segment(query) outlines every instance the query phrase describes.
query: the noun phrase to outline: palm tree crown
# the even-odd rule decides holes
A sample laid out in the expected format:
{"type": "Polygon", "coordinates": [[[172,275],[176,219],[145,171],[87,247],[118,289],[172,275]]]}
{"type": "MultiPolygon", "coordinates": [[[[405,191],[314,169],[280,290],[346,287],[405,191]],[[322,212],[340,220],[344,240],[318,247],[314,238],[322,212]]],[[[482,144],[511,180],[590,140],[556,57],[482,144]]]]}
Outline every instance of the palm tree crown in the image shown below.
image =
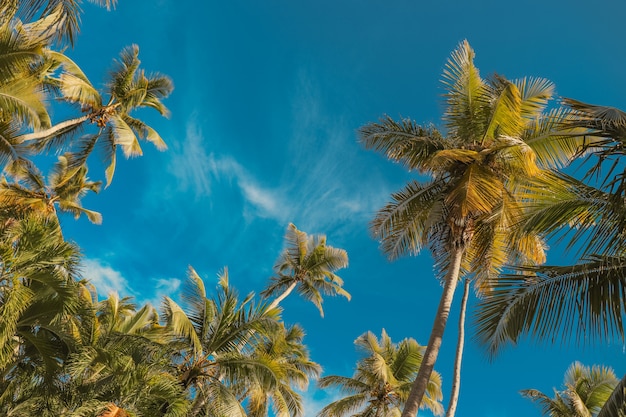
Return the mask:
{"type": "Polygon", "coordinates": [[[271,278],[268,287],[260,294],[267,297],[280,293],[273,302],[269,305],[268,309],[274,308],[295,289],[301,296],[315,305],[323,316],[322,295],[340,295],[350,299],[350,294],[343,287],[343,280],[335,274],[336,270],[347,267],[348,263],[348,256],[345,250],[332,247],[326,244],[326,235],[308,235],[304,232],[297,229],[295,225],[289,224],[285,237],[287,246],[277,260],[274,267],[276,275],[271,278]]]}
{"type": "MultiPolygon", "coordinates": [[[[317,382],[321,388],[338,387],[346,396],[328,405],[319,413],[319,417],[339,417],[352,415],[366,417],[387,417],[398,416],[408,396],[412,382],[420,365],[424,348],[412,339],[405,339],[398,343],[393,343],[383,328],[381,338],[377,339],[373,333],[367,332],[356,339],[355,344],[366,355],[358,363],[353,377],[328,376],[322,378],[317,382]]],[[[422,406],[429,409],[434,415],[443,415],[443,408],[440,402],[441,398],[441,380],[439,373],[434,372],[429,382],[426,399],[422,406]]]]}

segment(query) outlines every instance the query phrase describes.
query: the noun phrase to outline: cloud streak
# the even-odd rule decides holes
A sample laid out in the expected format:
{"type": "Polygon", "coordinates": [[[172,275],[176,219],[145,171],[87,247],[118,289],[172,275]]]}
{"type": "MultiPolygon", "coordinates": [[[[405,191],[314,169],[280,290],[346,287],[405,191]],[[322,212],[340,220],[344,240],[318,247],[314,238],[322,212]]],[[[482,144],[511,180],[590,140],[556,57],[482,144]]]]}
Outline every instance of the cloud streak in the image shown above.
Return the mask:
{"type": "Polygon", "coordinates": [[[106,298],[112,294],[117,294],[123,297],[130,294],[132,292],[128,282],[119,271],[117,271],[110,266],[97,259],[84,259],[82,263],[84,268],[83,277],[90,281],[95,287],[100,298],[106,298]]]}

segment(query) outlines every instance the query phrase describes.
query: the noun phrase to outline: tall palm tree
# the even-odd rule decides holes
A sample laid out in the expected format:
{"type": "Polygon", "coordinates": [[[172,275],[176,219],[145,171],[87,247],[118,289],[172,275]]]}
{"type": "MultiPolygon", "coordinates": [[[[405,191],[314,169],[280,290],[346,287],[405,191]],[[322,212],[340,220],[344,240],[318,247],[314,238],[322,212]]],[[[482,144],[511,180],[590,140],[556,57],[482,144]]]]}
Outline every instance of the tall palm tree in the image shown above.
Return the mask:
{"type": "Polygon", "coordinates": [[[335,248],[326,244],[326,235],[309,235],[297,229],[295,225],[289,224],[285,237],[286,247],[276,262],[274,268],[276,275],[271,278],[269,286],[261,294],[264,298],[279,294],[269,305],[267,309],[273,309],[295,289],[301,296],[315,305],[323,317],[324,313],[322,306],[323,299],[322,295],[340,295],[350,299],[350,294],[343,287],[343,280],[334,272],[348,266],[348,256],[345,250],[335,248]]]}
{"type": "MultiPolygon", "coordinates": [[[[327,376],[322,378],[317,382],[321,388],[338,387],[346,396],[324,407],[318,417],[340,417],[354,415],[365,417],[390,417],[399,415],[409,394],[410,388],[421,362],[424,348],[412,339],[405,339],[398,343],[393,343],[383,328],[380,340],[370,331],[356,338],[355,344],[366,356],[358,361],[353,377],[327,376]]],[[[427,408],[435,415],[443,415],[443,407],[439,401],[442,397],[441,390],[441,379],[438,373],[433,372],[429,381],[426,398],[421,407],[427,408]]]]}
{"type": "Polygon", "coordinates": [[[402,190],[392,195],[392,201],[379,211],[372,223],[372,230],[381,243],[382,250],[392,259],[408,253],[416,254],[426,245],[430,245],[445,272],[444,288],[422,365],[402,415],[408,417],[416,414],[438,354],[456,286],[465,261],[472,272],[486,279],[475,279],[477,289],[486,290],[489,286],[489,280],[506,262],[539,261],[544,257],[541,241],[535,236],[518,239],[510,239],[512,225],[516,223],[522,210],[521,203],[516,197],[518,183],[540,172],[540,167],[567,162],[577,152],[582,139],[564,134],[550,135],[554,125],[567,116],[563,110],[543,111],[554,90],[552,84],[544,79],[524,79],[511,81],[499,76],[483,80],[473,62],[474,52],[465,40],[452,54],[443,73],[443,83],[446,90],[445,135],[432,126],[421,126],[408,119],[397,122],[388,117],[359,129],[360,138],[366,148],[382,152],[391,160],[431,177],[431,181],[424,183],[412,181],[402,190]]]}
{"type": "Polygon", "coordinates": [[[521,391],[522,395],[539,404],[542,408],[543,415],[550,417],[596,417],[603,407],[619,382],[611,368],[598,366],[587,367],[576,361],[567,369],[564,380],[564,389],[559,391],[555,390],[553,398],[535,389],[529,389],[521,391]]]}

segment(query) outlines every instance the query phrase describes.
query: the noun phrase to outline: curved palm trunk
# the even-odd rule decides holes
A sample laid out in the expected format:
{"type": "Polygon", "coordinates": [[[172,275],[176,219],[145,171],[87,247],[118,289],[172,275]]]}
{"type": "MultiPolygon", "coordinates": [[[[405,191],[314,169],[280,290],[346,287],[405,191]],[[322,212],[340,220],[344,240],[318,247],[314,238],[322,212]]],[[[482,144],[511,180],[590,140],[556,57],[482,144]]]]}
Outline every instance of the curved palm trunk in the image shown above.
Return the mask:
{"type": "Polygon", "coordinates": [[[94,115],[90,114],[85,114],[83,116],[61,122],[47,129],[40,131],[22,135],[16,137],[15,139],[17,143],[23,143],[23,142],[41,139],[48,137],[54,136],[69,130],[79,125],[94,115]]]}
{"type": "Polygon", "coordinates": [[[468,296],[469,296],[470,279],[466,278],[464,282],[464,286],[458,328],[458,337],[455,362],[454,367],[452,388],[449,402],[445,417],[454,417],[458,402],[461,378],[460,377],[461,368],[464,345],[465,325],[465,320],[468,296]]]}
{"type": "Polygon", "coordinates": [[[429,340],[418,374],[412,386],[411,390],[401,417],[411,417],[416,416],[422,401],[440,349],[445,328],[457,283],[459,278],[461,263],[464,251],[464,247],[457,247],[451,253],[451,258],[449,268],[445,278],[445,282],[443,291],[434,321],[429,340]]]}
{"type": "Polygon", "coordinates": [[[268,307],[267,310],[270,310],[278,306],[280,302],[286,298],[293,290],[296,286],[297,285],[297,281],[295,281],[280,295],[275,299],[273,301],[268,307]]]}

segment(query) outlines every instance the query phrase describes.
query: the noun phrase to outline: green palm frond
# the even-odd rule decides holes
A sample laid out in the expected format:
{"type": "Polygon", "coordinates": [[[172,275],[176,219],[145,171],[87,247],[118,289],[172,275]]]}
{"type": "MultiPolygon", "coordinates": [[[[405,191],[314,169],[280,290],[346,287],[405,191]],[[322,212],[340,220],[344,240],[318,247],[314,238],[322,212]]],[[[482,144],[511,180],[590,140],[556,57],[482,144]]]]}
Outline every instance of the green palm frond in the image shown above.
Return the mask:
{"type": "Polygon", "coordinates": [[[488,89],[490,96],[490,113],[486,121],[486,123],[481,141],[482,145],[488,145],[498,136],[518,136],[523,126],[522,111],[522,100],[520,92],[515,84],[502,77],[495,76],[493,80],[488,84],[488,89]]]}
{"type": "Polygon", "coordinates": [[[443,71],[442,82],[446,90],[445,97],[447,106],[443,117],[449,134],[453,137],[458,138],[466,144],[476,144],[481,142],[485,124],[484,104],[487,99],[485,84],[473,62],[475,54],[468,42],[464,39],[452,53],[443,71]]]}
{"type": "Polygon", "coordinates": [[[585,366],[578,362],[574,362],[566,371],[562,390],[554,390],[555,397],[551,398],[538,390],[530,389],[520,391],[523,396],[539,404],[544,415],[552,417],[567,417],[571,416],[592,417],[598,414],[618,383],[617,379],[612,369],[604,366],[585,366]]]}
{"type": "Polygon", "coordinates": [[[203,352],[202,342],[196,332],[193,324],[185,313],[184,310],[169,297],[164,297],[163,299],[161,308],[165,317],[166,323],[166,327],[174,337],[182,337],[188,340],[193,351],[194,356],[197,357],[201,356],[203,352]]]}
{"type": "Polygon", "coordinates": [[[526,182],[524,189],[525,196],[529,201],[525,218],[521,229],[525,232],[539,232],[551,236],[557,236],[562,239],[569,237],[568,250],[576,246],[584,253],[600,253],[613,254],[621,252],[624,248],[619,244],[626,232],[626,211],[623,200],[563,173],[545,172],[541,175],[526,182]]]}
{"type": "Polygon", "coordinates": [[[536,152],[538,163],[544,168],[560,168],[568,165],[576,157],[581,155],[585,149],[592,147],[599,143],[597,138],[585,136],[585,130],[567,125],[573,117],[571,110],[564,108],[555,108],[529,121],[521,138],[536,152]]]}
{"type": "Polygon", "coordinates": [[[473,215],[487,213],[491,212],[501,200],[504,189],[502,182],[495,173],[485,167],[481,164],[471,164],[465,170],[460,178],[449,186],[446,197],[446,206],[450,208],[450,215],[454,218],[462,219],[473,215]]]}
{"type": "Polygon", "coordinates": [[[143,154],[137,137],[129,125],[120,117],[113,117],[110,121],[114,138],[115,144],[116,145],[120,146],[126,158],[140,156],[143,154]]]}
{"type": "Polygon", "coordinates": [[[626,312],[623,301],[626,296],[626,260],[622,257],[595,256],[582,263],[572,266],[562,267],[552,266],[530,267],[520,270],[525,273],[501,276],[493,285],[492,291],[479,302],[476,318],[478,339],[494,355],[507,343],[516,343],[523,335],[531,335],[540,340],[567,339],[574,336],[578,342],[588,342],[594,337],[600,340],[609,340],[613,338],[624,341],[623,323],[626,312]]]}
{"type": "Polygon", "coordinates": [[[140,120],[124,115],[123,119],[126,123],[141,138],[146,140],[152,143],[158,150],[162,151],[168,149],[166,144],[158,133],[152,128],[140,120]]]}
{"type": "Polygon", "coordinates": [[[370,225],[375,238],[379,239],[382,251],[391,259],[395,259],[405,254],[416,254],[427,244],[431,228],[442,221],[443,217],[442,193],[447,187],[446,181],[438,180],[423,185],[415,181],[410,182],[400,191],[392,194],[392,201],[380,210],[370,225]]]}
{"type": "MultiPolygon", "coordinates": [[[[81,12],[80,1],[76,0],[54,0],[50,1],[38,0],[13,0],[1,3],[0,10],[10,16],[14,16],[24,22],[30,22],[25,25],[32,36],[40,40],[45,41],[62,42],[66,40],[72,45],[79,31],[80,14],[81,12]]],[[[108,10],[116,6],[117,0],[90,0],[90,2],[98,5],[104,7],[108,10]]]]}
{"type": "Polygon", "coordinates": [[[2,108],[4,113],[12,114],[26,126],[31,126],[36,129],[46,128],[50,126],[50,118],[44,104],[44,98],[41,86],[37,79],[33,78],[19,78],[4,83],[0,83],[0,108],[2,108]]]}
{"type": "Polygon", "coordinates": [[[400,163],[408,169],[424,171],[424,165],[431,157],[434,152],[446,149],[446,142],[439,131],[433,127],[423,127],[408,119],[397,122],[388,116],[375,123],[371,123],[359,129],[359,139],[366,149],[372,149],[383,154],[392,161],[400,163]]]}
{"type": "Polygon", "coordinates": [[[570,120],[569,124],[574,127],[584,128],[593,131],[590,133],[612,138],[616,140],[622,140],[626,138],[626,113],[616,108],[608,106],[593,105],[569,98],[564,98],[563,103],[575,111],[577,118],[570,120]]]}
{"type": "Polygon", "coordinates": [[[520,93],[522,101],[521,104],[521,114],[523,118],[531,120],[541,116],[549,101],[554,96],[555,86],[551,81],[543,78],[531,77],[524,77],[524,78],[513,81],[520,93]]]}
{"type": "Polygon", "coordinates": [[[8,25],[0,25],[0,85],[28,73],[29,67],[36,63],[40,58],[43,51],[43,44],[31,41],[23,30],[17,30],[8,25]]]}
{"type": "Polygon", "coordinates": [[[622,417],[626,416],[626,374],[616,386],[610,396],[606,401],[599,412],[598,411],[597,417],[622,417]]]}
{"type": "MultiPolygon", "coordinates": [[[[387,333],[383,330],[379,340],[372,332],[365,333],[355,340],[355,344],[364,356],[357,363],[356,370],[352,378],[331,375],[321,378],[317,384],[322,388],[336,388],[345,396],[327,406],[320,412],[319,416],[327,416],[338,417],[351,415],[356,416],[390,416],[398,414],[408,397],[411,386],[421,364],[424,348],[412,339],[405,339],[397,344],[392,342],[387,333]]],[[[427,408],[436,415],[443,414],[443,408],[439,401],[442,399],[441,390],[441,377],[437,372],[433,372],[428,388],[425,400],[422,404],[423,408],[427,408]]]]}

